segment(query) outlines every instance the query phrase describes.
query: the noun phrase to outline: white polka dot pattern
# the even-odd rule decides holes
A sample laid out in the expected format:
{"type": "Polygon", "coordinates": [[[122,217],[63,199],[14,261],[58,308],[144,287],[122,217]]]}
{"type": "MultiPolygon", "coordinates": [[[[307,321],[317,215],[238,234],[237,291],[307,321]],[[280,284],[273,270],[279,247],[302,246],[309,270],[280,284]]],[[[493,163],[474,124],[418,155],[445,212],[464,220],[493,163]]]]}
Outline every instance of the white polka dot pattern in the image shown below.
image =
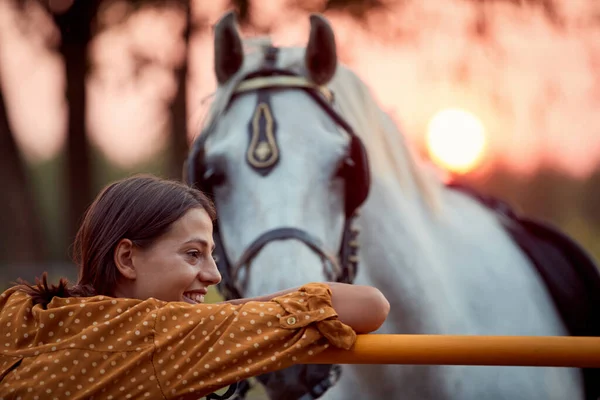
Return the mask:
{"type": "Polygon", "coordinates": [[[13,398],[67,399],[76,398],[110,399],[177,398],[190,395],[201,397],[241,379],[288,366],[309,355],[318,353],[331,344],[349,349],[357,338],[353,330],[339,321],[331,305],[331,290],[324,284],[315,283],[305,286],[298,291],[264,303],[250,302],[242,305],[170,303],[155,300],[116,299],[104,296],[85,298],[54,298],[45,310],[40,305],[32,306],[32,298],[11,288],[0,296],[0,326],[4,327],[0,336],[0,397],[13,398]]]}

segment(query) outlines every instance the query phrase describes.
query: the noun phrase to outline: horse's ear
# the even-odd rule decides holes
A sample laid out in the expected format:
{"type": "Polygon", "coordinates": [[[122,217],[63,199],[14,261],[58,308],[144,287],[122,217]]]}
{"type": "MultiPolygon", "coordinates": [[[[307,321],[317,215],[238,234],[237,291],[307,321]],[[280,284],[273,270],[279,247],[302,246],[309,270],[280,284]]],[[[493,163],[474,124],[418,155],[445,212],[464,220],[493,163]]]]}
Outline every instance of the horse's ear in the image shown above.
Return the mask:
{"type": "Polygon", "coordinates": [[[234,12],[230,11],[223,16],[216,24],[214,30],[214,68],[217,80],[219,84],[224,84],[239,70],[242,65],[244,56],[242,42],[238,30],[236,22],[236,17],[234,12]]]}
{"type": "Polygon", "coordinates": [[[309,40],[306,48],[305,63],[310,77],[316,84],[321,85],[325,84],[331,80],[336,72],[337,64],[337,54],[334,33],[328,21],[322,16],[318,14],[310,14],[310,23],[311,26],[309,40]]]}

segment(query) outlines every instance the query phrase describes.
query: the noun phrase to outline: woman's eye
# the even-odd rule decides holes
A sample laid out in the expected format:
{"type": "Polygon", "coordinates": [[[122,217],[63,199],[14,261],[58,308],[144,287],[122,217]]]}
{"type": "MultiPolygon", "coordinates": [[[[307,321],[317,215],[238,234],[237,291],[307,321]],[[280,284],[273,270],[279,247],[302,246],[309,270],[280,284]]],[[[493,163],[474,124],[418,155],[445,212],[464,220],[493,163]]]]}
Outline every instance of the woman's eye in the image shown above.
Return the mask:
{"type": "Polygon", "coordinates": [[[199,258],[200,256],[200,252],[198,251],[188,251],[187,254],[194,258],[199,258]]]}

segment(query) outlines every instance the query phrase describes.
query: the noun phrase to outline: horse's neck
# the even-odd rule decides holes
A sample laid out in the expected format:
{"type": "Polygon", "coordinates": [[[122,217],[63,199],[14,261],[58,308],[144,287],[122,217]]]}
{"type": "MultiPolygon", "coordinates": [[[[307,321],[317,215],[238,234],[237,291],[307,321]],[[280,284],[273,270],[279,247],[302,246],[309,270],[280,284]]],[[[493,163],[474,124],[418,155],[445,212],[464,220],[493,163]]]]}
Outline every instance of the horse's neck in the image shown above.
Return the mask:
{"type": "Polygon", "coordinates": [[[358,222],[361,230],[361,262],[357,283],[371,284],[382,290],[396,311],[390,316],[385,328],[397,333],[434,333],[450,329],[462,330],[448,314],[442,305],[457,294],[452,292],[453,287],[447,283],[453,279],[456,254],[467,254],[476,246],[478,238],[474,238],[473,229],[463,222],[476,220],[485,225],[484,229],[495,229],[492,215],[467,199],[455,199],[452,194],[442,190],[442,206],[438,216],[434,214],[420,196],[408,194],[395,184],[387,184],[380,179],[374,179],[369,199],[363,208],[358,222]]]}
{"type": "Polygon", "coordinates": [[[360,229],[360,262],[357,283],[374,285],[384,292],[394,310],[388,318],[387,327],[397,331],[394,333],[428,331],[436,316],[431,316],[421,308],[421,300],[425,300],[422,294],[422,290],[436,290],[436,281],[431,268],[420,267],[428,263],[434,264],[432,252],[425,252],[430,237],[425,226],[418,222],[424,218],[424,209],[415,201],[406,201],[398,187],[375,177],[373,180],[368,200],[363,206],[357,223],[360,229]],[[424,320],[431,318],[432,322],[424,320]]]}

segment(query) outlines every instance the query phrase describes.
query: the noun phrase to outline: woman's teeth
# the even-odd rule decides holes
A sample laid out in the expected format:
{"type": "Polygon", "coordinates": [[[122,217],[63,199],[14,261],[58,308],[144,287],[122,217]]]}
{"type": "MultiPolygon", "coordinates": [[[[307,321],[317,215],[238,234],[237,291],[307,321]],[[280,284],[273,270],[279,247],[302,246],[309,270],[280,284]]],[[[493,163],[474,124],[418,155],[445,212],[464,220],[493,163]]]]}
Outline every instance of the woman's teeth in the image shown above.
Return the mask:
{"type": "Polygon", "coordinates": [[[184,296],[197,303],[202,303],[204,300],[204,295],[197,293],[189,293],[184,296]]]}

